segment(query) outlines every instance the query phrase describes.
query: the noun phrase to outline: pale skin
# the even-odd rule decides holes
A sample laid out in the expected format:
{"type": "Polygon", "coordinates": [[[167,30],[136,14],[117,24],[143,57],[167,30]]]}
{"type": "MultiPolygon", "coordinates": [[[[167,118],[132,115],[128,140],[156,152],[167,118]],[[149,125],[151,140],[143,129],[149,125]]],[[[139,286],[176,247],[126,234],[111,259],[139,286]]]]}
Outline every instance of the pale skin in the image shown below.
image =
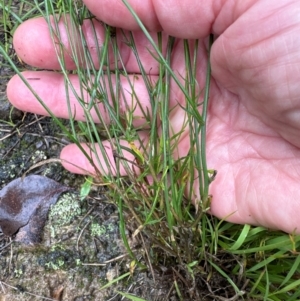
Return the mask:
{"type": "MultiPolygon", "coordinates": [[[[300,53],[300,0],[283,0],[279,1],[259,0],[221,0],[217,1],[195,0],[176,1],[172,0],[129,0],[132,6],[148,29],[154,32],[160,31],[178,38],[173,55],[172,68],[180,75],[185,66],[180,38],[204,40],[200,44],[198,74],[197,79],[200,87],[204,87],[207,56],[205,45],[209,34],[213,33],[217,38],[213,45],[211,54],[212,76],[207,132],[207,166],[218,171],[217,177],[210,186],[210,193],[213,197],[211,205],[211,213],[219,218],[224,218],[235,223],[259,225],[288,232],[300,233],[300,53]]],[[[22,60],[37,67],[49,69],[58,69],[58,64],[46,24],[41,18],[24,22],[16,32],[14,38],[15,49],[22,60]]],[[[120,0],[84,0],[87,6],[97,18],[113,26],[135,31],[135,36],[141,55],[142,62],[154,80],[158,65],[145,50],[145,44],[149,46],[139,31],[138,26],[120,0]]],[[[58,73],[44,72],[24,72],[26,78],[41,78],[30,82],[36,91],[53,111],[60,117],[68,118],[65,106],[63,78],[58,73]]],[[[42,114],[46,113],[17,76],[11,79],[6,92],[12,104],[22,110],[42,114]]],[[[84,168],[87,172],[94,173],[94,169],[87,161],[75,145],[67,145],[60,154],[62,159],[84,168]]],[[[138,73],[138,68],[129,49],[124,45],[120,48],[126,64],[126,68],[129,73],[138,73]]],[[[185,113],[178,105],[170,120],[172,128],[178,129],[185,113]]],[[[185,155],[189,147],[188,135],[183,135],[179,146],[180,152],[173,153],[175,157],[185,155]]],[[[150,105],[144,85],[140,84],[135,87],[137,93],[143,101],[145,107],[150,105]]],[[[180,103],[184,98],[173,84],[171,99],[180,103]]],[[[64,166],[72,172],[83,172],[72,164],[64,163],[64,166]]],[[[103,28],[99,23],[97,28],[100,43],[103,36],[103,28]]],[[[72,60],[68,57],[68,68],[73,68],[72,60]]],[[[76,118],[80,118],[80,110],[78,106],[76,118]]],[[[72,80],[76,86],[77,78],[72,76],[72,80]]],[[[89,28],[84,29],[88,37],[89,28]]],[[[122,45],[121,37],[118,42],[122,45]]],[[[146,130],[143,135],[147,137],[146,130]]]]}

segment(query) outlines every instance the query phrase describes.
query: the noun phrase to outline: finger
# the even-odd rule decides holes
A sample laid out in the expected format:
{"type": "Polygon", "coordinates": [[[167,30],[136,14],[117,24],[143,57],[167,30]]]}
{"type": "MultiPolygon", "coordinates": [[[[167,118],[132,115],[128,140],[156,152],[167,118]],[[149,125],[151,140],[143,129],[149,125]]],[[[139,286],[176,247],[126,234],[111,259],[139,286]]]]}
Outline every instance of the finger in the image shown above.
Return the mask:
{"type": "MultiPolygon", "coordinates": [[[[170,35],[180,38],[202,38],[206,36],[211,32],[213,25],[226,1],[221,1],[189,0],[183,1],[177,0],[148,0],[142,1],[128,0],[128,2],[148,30],[153,31],[165,31],[170,35]]],[[[93,14],[106,23],[116,27],[124,28],[128,30],[138,30],[139,26],[123,2],[118,0],[103,0],[99,1],[89,0],[84,0],[86,6],[90,9],[93,14]]],[[[229,20],[233,13],[229,14],[230,9],[234,9],[235,1],[229,1],[232,3],[226,7],[227,15],[227,19],[222,21],[222,23],[229,20]]]]}
{"type": "Polygon", "coordinates": [[[135,175],[140,174],[142,164],[141,159],[143,155],[144,148],[147,144],[147,132],[139,132],[139,140],[129,142],[124,140],[119,140],[117,145],[116,141],[103,141],[101,148],[100,145],[82,144],[80,148],[76,144],[71,144],[65,147],[62,151],[60,157],[62,161],[62,165],[68,170],[73,173],[82,174],[88,174],[93,176],[108,175],[116,176],[135,175]]]}
{"type": "MultiPolygon", "coordinates": [[[[97,69],[99,66],[99,57],[101,57],[101,51],[105,37],[105,29],[102,23],[96,19],[84,21],[81,29],[86,41],[86,46],[83,46],[78,29],[73,27],[70,18],[61,18],[58,23],[59,33],[55,33],[51,35],[48,24],[44,18],[31,19],[21,24],[17,29],[14,35],[14,47],[20,59],[28,64],[39,68],[48,69],[62,69],[57,56],[63,48],[63,58],[66,69],[76,69],[76,59],[82,67],[90,68],[91,62],[84,61],[82,53],[89,53],[93,66],[97,69]]],[[[133,33],[136,47],[139,58],[146,72],[153,74],[158,74],[158,62],[154,58],[152,54],[154,51],[149,41],[141,31],[133,33]]],[[[124,33],[129,40],[128,32],[122,33],[118,30],[116,37],[121,59],[120,58],[118,68],[125,67],[128,73],[134,73],[140,71],[137,61],[131,47],[127,45],[124,33]]],[[[108,67],[116,68],[112,50],[110,45],[109,49],[111,61],[108,63],[108,67]]],[[[163,46],[163,53],[165,52],[166,44],[164,41],[163,46]]],[[[153,34],[153,39],[157,40],[157,34],[153,34]]],[[[55,28],[53,17],[52,20],[53,28],[55,28]]]]}
{"type": "MultiPolygon", "coordinates": [[[[85,111],[92,117],[95,122],[101,122],[109,123],[111,114],[107,111],[108,105],[104,103],[103,99],[93,99],[97,104],[90,110],[87,109],[91,101],[90,93],[88,93],[86,87],[82,87],[82,83],[76,75],[68,75],[69,85],[66,85],[63,75],[54,72],[46,71],[27,71],[22,73],[24,77],[35,92],[54,115],[61,118],[72,118],[82,121],[86,121],[85,111]]],[[[117,103],[119,115],[123,118],[127,118],[128,114],[133,117],[133,126],[139,127],[144,126],[151,116],[151,109],[149,97],[144,81],[136,76],[129,76],[128,79],[122,75],[116,84],[116,79],[112,75],[111,82],[113,93],[120,98],[114,98],[119,102],[117,103]],[[148,114],[147,118],[144,117],[148,114]]],[[[21,110],[43,115],[49,115],[45,109],[17,74],[8,82],[7,93],[8,98],[13,105],[21,110]]],[[[107,98],[107,102],[110,104],[113,111],[115,107],[109,89],[102,93],[97,88],[98,94],[103,97],[107,98]]],[[[100,81],[103,86],[109,87],[107,77],[100,81]]],[[[94,86],[94,83],[89,84],[94,86]]]]}
{"type": "MultiPolygon", "coordinates": [[[[123,28],[129,30],[136,30],[140,29],[138,25],[135,21],[131,14],[122,1],[115,0],[111,1],[104,0],[100,1],[86,0],[85,4],[88,8],[93,14],[104,22],[111,25],[115,27],[123,28]],[[102,10],[108,10],[105,12],[102,10]]],[[[128,1],[134,10],[139,16],[146,27],[151,31],[161,31],[162,29],[156,14],[152,1],[148,0],[144,1],[128,1]]]]}

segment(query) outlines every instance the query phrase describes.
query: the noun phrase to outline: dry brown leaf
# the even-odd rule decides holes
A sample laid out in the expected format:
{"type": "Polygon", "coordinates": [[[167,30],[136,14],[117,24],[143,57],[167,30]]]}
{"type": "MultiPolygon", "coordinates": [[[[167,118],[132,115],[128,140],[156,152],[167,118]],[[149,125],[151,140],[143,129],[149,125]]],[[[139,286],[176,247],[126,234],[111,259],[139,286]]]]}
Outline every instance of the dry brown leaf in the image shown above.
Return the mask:
{"type": "Polygon", "coordinates": [[[50,206],[56,203],[61,193],[66,192],[69,188],[58,183],[57,182],[46,177],[35,175],[31,175],[24,178],[17,178],[4,187],[0,192],[0,226],[4,235],[11,236],[17,233],[16,240],[26,244],[34,244],[40,242],[43,228],[45,224],[50,206]]]}

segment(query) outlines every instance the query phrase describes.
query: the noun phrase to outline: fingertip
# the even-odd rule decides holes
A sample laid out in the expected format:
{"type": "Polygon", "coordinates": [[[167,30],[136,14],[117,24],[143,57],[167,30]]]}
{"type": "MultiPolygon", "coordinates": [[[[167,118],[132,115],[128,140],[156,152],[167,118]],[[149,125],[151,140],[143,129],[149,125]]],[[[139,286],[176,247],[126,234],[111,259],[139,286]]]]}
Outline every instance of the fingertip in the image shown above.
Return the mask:
{"type": "Polygon", "coordinates": [[[16,30],[13,37],[13,42],[14,48],[19,58],[26,63],[32,66],[38,67],[49,68],[57,68],[58,65],[54,49],[49,30],[48,24],[44,18],[40,17],[40,18],[29,19],[21,24],[16,30]],[[55,62],[51,59],[54,58],[55,62]]]}
{"type": "Polygon", "coordinates": [[[8,99],[12,105],[20,110],[33,113],[40,114],[48,115],[44,108],[39,102],[34,94],[34,92],[43,98],[43,94],[40,90],[44,90],[45,95],[49,90],[45,89],[41,79],[42,73],[49,74],[44,71],[40,72],[30,71],[25,71],[19,74],[21,75],[15,74],[10,80],[7,85],[7,89],[6,91],[8,99]]]}
{"type": "Polygon", "coordinates": [[[7,97],[10,102],[15,106],[15,96],[14,89],[19,85],[15,84],[18,82],[18,78],[20,78],[16,75],[14,75],[9,81],[7,85],[6,92],[7,97]]]}
{"type": "MultiPolygon", "coordinates": [[[[30,19],[22,23],[16,30],[13,37],[13,42],[14,48],[19,58],[26,63],[37,68],[60,70],[61,68],[57,55],[58,51],[57,46],[62,44],[64,49],[69,49],[69,36],[66,29],[66,23],[69,19],[56,21],[52,15],[50,18],[51,25],[53,30],[58,28],[59,33],[51,32],[50,26],[45,18],[42,17],[30,19]]],[[[74,69],[75,65],[68,51],[64,51],[64,62],[69,69],[74,69]]]]}
{"type": "MultiPolygon", "coordinates": [[[[32,94],[27,87],[18,74],[16,74],[8,82],[6,91],[7,97],[11,104],[15,107],[21,110],[26,111],[32,112],[32,105],[29,101],[28,103],[27,100],[30,93],[32,99],[32,94]]],[[[27,76],[25,75],[29,72],[25,72],[27,71],[23,72],[23,76],[27,76]]]]}
{"type": "MultiPolygon", "coordinates": [[[[141,172],[140,171],[137,165],[132,163],[135,161],[135,156],[126,150],[119,156],[123,159],[117,159],[113,147],[114,142],[106,140],[102,142],[102,146],[98,145],[85,144],[81,144],[80,147],[75,144],[71,144],[63,148],[60,155],[60,159],[62,160],[62,165],[70,172],[78,174],[87,174],[92,176],[107,175],[115,176],[117,175],[124,176],[133,171],[137,174],[141,172]],[[118,160],[120,161],[117,168],[116,161],[118,160]]],[[[124,148],[128,148],[129,146],[127,141],[121,140],[120,143],[124,148]]]]}
{"type": "Polygon", "coordinates": [[[78,146],[74,144],[71,144],[64,147],[61,152],[60,157],[63,167],[72,173],[86,175],[96,175],[96,170],[86,157],[83,152],[78,146]]]}

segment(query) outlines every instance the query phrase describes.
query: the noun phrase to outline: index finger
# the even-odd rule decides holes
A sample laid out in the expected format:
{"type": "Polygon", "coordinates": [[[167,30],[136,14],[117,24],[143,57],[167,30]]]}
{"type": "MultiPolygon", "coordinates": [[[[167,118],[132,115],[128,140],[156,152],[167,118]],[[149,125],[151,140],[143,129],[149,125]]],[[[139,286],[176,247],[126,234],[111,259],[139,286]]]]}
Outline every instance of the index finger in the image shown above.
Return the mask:
{"type": "MultiPolygon", "coordinates": [[[[94,68],[98,68],[106,33],[103,23],[96,19],[85,19],[80,29],[74,25],[68,15],[66,18],[61,17],[57,24],[59,32],[51,34],[49,25],[43,17],[28,20],[21,24],[17,29],[14,35],[14,47],[21,60],[32,66],[45,69],[60,70],[61,66],[58,57],[61,50],[63,50],[63,58],[66,70],[75,70],[78,63],[82,67],[90,68],[92,63],[94,68]],[[92,62],[87,62],[84,58],[83,52],[88,52],[92,62]],[[85,41],[82,41],[80,34],[81,30],[85,41]]],[[[145,72],[153,74],[158,74],[158,62],[153,56],[154,49],[146,37],[140,30],[132,33],[139,58],[144,68],[145,72]]],[[[118,68],[124,67],[130,73],[139,73],[140,69],[132,49],[126,40],[129,36],[129,32],[117,29],[116,37],[120,58],[118,68]]],[[[109,48],[111,61],[107,65],[112,69],[116,68],[111,44],[109,48]]],[[[163,39],[163,52],[165,52],[167,39],[163,39]]],[[[152,36],[154,40],[157,40],[157,34],[153,32],[152,36]]],[[[51,20],[52,26],[54,29],[54,16],[51,20]]]]}

